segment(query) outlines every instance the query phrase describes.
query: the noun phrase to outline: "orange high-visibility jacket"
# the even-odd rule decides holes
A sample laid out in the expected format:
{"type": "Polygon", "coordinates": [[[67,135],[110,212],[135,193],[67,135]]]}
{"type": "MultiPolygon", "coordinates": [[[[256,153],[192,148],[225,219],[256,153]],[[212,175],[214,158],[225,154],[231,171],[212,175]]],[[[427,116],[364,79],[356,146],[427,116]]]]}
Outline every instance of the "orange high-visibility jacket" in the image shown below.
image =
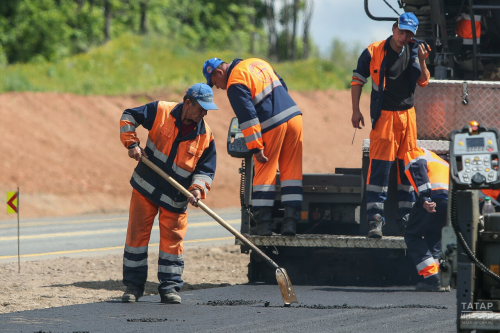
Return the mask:
{"type": "Polygon", "coordinates": [[[405,158],[405,173],[418,195],[426,201],[430,201],[431,198],[436,196],[447,197],[448,195],[449,181],[449,164],[436,154],[424,148],[417,147],[406,153],[405,158]]]}
{"type": "MultiPolygon", "coordinates": [[[[463,38],[463,45],[473,45],[473,35],[471,18],[469,14],[462,13],[457,19],[457,25],[456,32],[458,36],[463,38]]],[[[474,15],[476,33],[477,43],[478,44],[480,43],[481,29],[481,15],[474,15]]]]}
{"type": "Polygon", "coordinates": [[[235,59],[229,64],[228,71],[227,94],[232,107],[238,119],[247,147],[253,154],[265,148],[262,138],[262,134],[275,128],[301,113],[298,107],[288,93],[287,87],[284,82],[273,69],[271,65],[263,60],[256,58],[252,58],[244,60],[235,59]]]}
{"type": "MultiPolygon", "coordinates": [[[[151,161],[184,187],[190,190],[194,188],[201,190],[203,199],[210,190],[216,167],[216,151],[214,139],[211,129],[203,119],[197,123],[195,129],[185,136],[181,138],[181,116],[183,103],[177,103],[158,101],[138,107],[125,110],[120,121],[120,138],[126,148],[136,147],[140,143],[135,130],[140,125],[149,130],[145,151],[151,161]]],[[[144,196],[159,205],[175,213],[182,213],[186,211],[188,201],[186,197],[144,163],[139,162],[130,181],[131,185],[144,196]]]]}
{"type": "MultiPolygon", "coordinates": [[[[357,67],[353,72],[351,86],[355,85],[359,85],[363,86],[371,75],[372,79],[372,88],[370,109],[370,113],[372,124],[374,130],[376,122],[381,115],[384,89],[385,89],[385,72],[387,60],[386,57],[388,47],[390,47],[390,39],[393,37],[391,36],[386,40],[380,41],[370,44],[363,52],[359,58],[357,67]]],[[[424,81],[418,81],[421,75],[421,71],[418,53],[419,43],[423,43],[428,50],[430,49],[426,42],[415,39],[412,39],[407,46],[411,48],[411,61],[410,86],[413,93],[417,83],[423,87],[427,86],[430,76],[424,81]]]]}

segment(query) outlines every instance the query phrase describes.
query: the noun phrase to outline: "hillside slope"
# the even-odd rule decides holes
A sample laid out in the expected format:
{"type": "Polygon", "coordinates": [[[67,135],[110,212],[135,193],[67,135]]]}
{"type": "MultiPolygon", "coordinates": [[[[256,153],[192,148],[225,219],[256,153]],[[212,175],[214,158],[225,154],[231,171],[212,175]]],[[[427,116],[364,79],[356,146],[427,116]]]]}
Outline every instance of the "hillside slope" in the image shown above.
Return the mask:
{"type": "MultiPolygon", "coordinates": [[[[20,188],[20,218],[120,212],[127,212],[131,193],[129,181],[136,162],[129,158],[119,139],[119,120],[124,109],[157,100],[181,101],[182,96],[173,94],[159,94],[152,96],[84,96],[62,93],[44,93],[23,92],[0,94],[2,121],[3,158],[0,162],[0,194],[20,188]]],[[[353,146],[351,142],[354,130],[351,125],[351,99],[349,91],[318,91],[314,92],[290,92],[304,114],[304,173],[332,173],[335,167],[360,167],[362,139],[369,137],[369,95],[363,95],[361,107],[368,126],[357,132],[353,146]]],[[[212,191],[204,203],[214,208],[239,206],[239,176],[240,159],[231,158],[226,151],[227,129],[233,112],[223,91],[215,91],[215,101],[221,110],[209,112],[206,118],[215,135],[218,154],[218,164],[212,191]]],[[[0,219],[11,219],[16,216],[6,214],[5,209],[1,209],[0,219]]],[[[147,132],[141,128],[138,133],[145,143],[147,132]]],[[[5,204],[5,194],[0,196],[5,204]]]]}

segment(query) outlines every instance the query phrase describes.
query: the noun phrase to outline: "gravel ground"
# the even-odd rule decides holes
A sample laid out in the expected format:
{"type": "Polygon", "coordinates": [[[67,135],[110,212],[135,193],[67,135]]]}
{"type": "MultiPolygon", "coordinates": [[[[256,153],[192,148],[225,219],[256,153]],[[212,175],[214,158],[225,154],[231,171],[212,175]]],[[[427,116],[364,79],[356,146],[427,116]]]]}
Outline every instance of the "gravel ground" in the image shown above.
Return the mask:
{"type": "MultiPolygon", "coordinates": [[[[7,313],[27,310],[49,308],[119,299],[125,289],[121,282],[122,276],[122,255],[108,255],[83,258],[70,258],[66,257],[50,260],[22,262],[19,275],[17,263],[0,264],[0,313],[7,313]]],[[[189,248],[184,250],[185,266],[183,277],[185,285],[182,291],[201,289],[240,284],[248,282],[247,273],[247,266],[249,262],[249,256],[240,252],[240,247],[235,245],[228,245],[217,247],[211,247],[189,248]]],[[[158,286],[157,269],[158,253],[150,253],[148,261],[149,267],[145,295],[156,295],[158,286]]]]}

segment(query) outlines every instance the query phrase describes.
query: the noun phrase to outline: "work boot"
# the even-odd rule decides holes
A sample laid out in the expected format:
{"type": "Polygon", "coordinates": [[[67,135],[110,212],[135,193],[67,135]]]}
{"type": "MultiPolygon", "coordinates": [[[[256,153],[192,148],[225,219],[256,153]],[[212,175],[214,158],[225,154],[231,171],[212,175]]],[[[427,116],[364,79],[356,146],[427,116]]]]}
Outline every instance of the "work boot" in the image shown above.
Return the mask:
{"type": "Polygon", "coordinates": [[[281,235],[293,236],[296,235],[296,227],[297,223],[301,218],[301,210],[293,207],[288,206],[284,206],[284,221],[282,224],[281,231],[281,235]]]}
{"type": "Polygon", "coordinates": [[[133,288],[129,286],[127,286],[127,288],[125,292],[122,296],[122,302],[126,302],[124,303],[131,302],[135,302],[139,300],[139,298],[143,296],[143,291],[138,289],[133,288]]]}
{"type": "Polygon", "coordinates": [[[369,221],[369,225],[370,229],[367,235],[368,238],[378,238],[378,239],[382,238],[383,234],[382,233],[382,227],[384,223],[383,217],[379,214],[375,214],[373,217],[372,221],[369,221]]]}
{"type": "Polygon", "coordinates": [[[179,294],[177,293],[175,289],[170,289],[161,294],[160,292],[161,303],[170,304],[181,304],[181,298],[179,294]]]}
{"type": "Polygon", "coordinates": [[[271,236],[272,234],[272,230],[271,225],[273,220],[272,219],[272,207],[262,207],[254,211],[254,218],[256,222],[255,233],[260,236],[271,236]]]}

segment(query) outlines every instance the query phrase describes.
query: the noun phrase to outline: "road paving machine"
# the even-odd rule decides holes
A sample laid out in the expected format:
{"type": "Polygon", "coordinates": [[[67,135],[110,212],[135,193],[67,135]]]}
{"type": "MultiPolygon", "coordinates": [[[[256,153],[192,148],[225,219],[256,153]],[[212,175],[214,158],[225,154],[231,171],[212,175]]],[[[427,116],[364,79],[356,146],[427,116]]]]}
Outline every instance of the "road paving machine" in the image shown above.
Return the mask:
{"type": "Polygon", "coordinates": [[[499,152],[500,140],[499,130],[480,126],[474,121],[462,129],[452,131],[450,135],[450,186],[447,224],[442,231],[442,251],[445,259],[440,266],[440,278],[443,286],[451,285],[452,288],[457,289],[457,332],[467,332],[500,331],[500,213],[479,215],[479,190],[500,188],[499,152]]]}

